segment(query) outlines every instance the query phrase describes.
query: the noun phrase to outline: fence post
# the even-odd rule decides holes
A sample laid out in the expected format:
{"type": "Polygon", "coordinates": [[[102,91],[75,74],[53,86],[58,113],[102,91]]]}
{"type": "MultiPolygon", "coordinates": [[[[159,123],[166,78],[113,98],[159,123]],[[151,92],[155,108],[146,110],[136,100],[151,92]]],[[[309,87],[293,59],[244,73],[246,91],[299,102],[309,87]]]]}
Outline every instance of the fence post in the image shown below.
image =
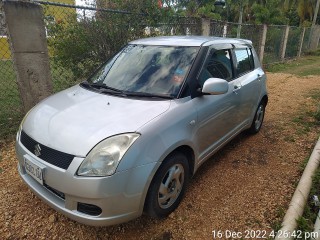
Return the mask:
{"type": "Polygon", "coordinates": [[[291,28],[287,25],[285,30],[285,34],[283,40],[281,54],[281,60],[282,62],[285,58],[286,49],[289,33],[289,29],[291,28]]]}
{"type": "Polygon", "coordinates": [[[202,35],[205,36],[210,36],[210,19],[206,19],[202,18],[202,35]]]}
{"type": "Polygon", "coordinates": [[[260,45],[259,58],[261,65],[263,62],[264,52],[266,40],[267,32],[267,25],[265,24],[264,23],[263,28],[262,35],[260,45]]]}
{"type": "Polygon", "coordinates": [[[318,48],[319,41],[320,37],[320,26],[318,25],[314,25],[316,26],[311,27],[310,38],[310,45],[309,50],[314,51],[318,48]]]}
{"type": "Polygon", "coordinates": [[[304,26],[302,33],[301,32],[300,43],[298,52],[297,57],[301,57],[301,54],[303,45],[304,39],[306,29],[304,26]]]}
{"type": "Polygon", "coordinates": [[[40,5],[29,1],[4,1],[3,6],[8,32],[10,45],[13,56],[13,60],[17,75],[17,80],[20,96],[23,106],[23,111],[26,112],[41,100],[50,95],[52,91],[52,84],[50,71],[49,60],[43,13],[40,5]]]}

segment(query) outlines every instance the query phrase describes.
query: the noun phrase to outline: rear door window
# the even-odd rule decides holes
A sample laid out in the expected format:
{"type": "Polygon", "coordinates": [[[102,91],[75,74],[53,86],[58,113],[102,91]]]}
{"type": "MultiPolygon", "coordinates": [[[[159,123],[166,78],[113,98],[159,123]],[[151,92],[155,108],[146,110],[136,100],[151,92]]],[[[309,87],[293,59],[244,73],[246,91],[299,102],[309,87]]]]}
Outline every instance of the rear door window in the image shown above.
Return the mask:
{"type": "Polygon", "coordinates": [[[246,73],[252,71],[254,68],[254,64],[251,49],[247,48],[242,48],[244,49],[236,49],[234,50],[236,58],[236,70],[237,76],[240,76],[246,74],[246,73]]]}

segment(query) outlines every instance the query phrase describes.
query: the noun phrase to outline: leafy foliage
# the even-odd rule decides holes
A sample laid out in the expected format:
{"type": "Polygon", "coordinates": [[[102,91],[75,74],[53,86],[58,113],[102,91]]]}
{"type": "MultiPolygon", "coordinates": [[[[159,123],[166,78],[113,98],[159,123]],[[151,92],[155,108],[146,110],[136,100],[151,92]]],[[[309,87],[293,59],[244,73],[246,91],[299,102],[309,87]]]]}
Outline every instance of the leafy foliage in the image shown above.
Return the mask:
{"type": "Polygon", "coordinates": [[[279,8],[280,0],[271,0],[265,3],[265,5],[257,4],[258,3],[253,4],[252,9],[253,12],[255,17],[255,22],[259,24],[263,23],[266,24],[272,24],[279,25],[286,24],[290,21],[285,17],[284,12],[282,12],[279,8]]]}
{"type": "Polygon", "coordinates": [[[146,26],[150,26],[159,21],[159,16],[167,16],[170,12],[160,9],[154,4],[154,0],[144,2],[139,0],[128,1],[113,0],[115,1],[97,1],[96,3],[99,8],[113,8],[120,9],[124,12],[127,11],[131,14],[124,14],[102,11],[95,11],[91,17],[82,17],[76,14],[71,14],[63,20],[58,22],[50,22],[48,29],[49,33],[54,37],[49,40],[49,43],[54,61],[71,70],[76,79],[82,79],[86,77],[103,62],[109,58],[126,43],[131,40],[144,36],[144,30],[146,26]]]}
{"type": "MultiPolygon", "coordinates": [[[[79,81],[89,76],[89,74],[101,64],[112,56],[123,46],[128,42],[135,39],[147,36],[153,36],[162,34],[167,35],[172,33],[185,35],[187,30],[192,30],[188,21],[192,21],[192,18],[174,17],[171,9],[148,8],[143,11],[137,5],[136,9],[132,9],[128,14],[118,13],[107,11],[96,11],[92,17],[82,17],[72,14],[64,20],[59,22],[48,21],[47,27],[48,31],[52,37],[49,40],[50,53],[55,62],[72,71],[72,76],[79,81]]],[[[200,29],[196,20],[195,22],[195,28],[200,29]]],[[[201,19],[198,19],[199,24],[201,19]]]]}

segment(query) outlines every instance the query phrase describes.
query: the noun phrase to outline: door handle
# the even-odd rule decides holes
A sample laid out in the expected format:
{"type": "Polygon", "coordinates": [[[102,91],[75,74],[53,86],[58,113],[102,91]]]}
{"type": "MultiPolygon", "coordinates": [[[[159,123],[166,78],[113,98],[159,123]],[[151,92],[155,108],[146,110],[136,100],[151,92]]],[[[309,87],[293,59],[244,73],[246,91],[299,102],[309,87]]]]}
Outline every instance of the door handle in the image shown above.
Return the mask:
{"type": "Polygon", "coordinates": [[[234,85],[234,87],[233,92],[237,94],[237,92],[241,89],[241,85],[239,83],[238,85],[234,85]]]}
{"type": "Polygon", "coordinates": [[[262,75],[261,74],[257,74],[258,81],[262,81],[261,80],[262,75]]]}

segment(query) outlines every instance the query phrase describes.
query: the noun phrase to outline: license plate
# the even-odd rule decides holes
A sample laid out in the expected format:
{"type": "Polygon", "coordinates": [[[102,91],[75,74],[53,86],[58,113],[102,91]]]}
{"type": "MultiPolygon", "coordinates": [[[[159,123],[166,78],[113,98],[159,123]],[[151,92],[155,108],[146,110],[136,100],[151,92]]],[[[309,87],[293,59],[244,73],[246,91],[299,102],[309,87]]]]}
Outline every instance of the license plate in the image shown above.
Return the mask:
{"type": "Polygon", "coordinates": [[[24,158],[24,164],[26,172],[38,182],[42,185],[43,185],[43,179],[44,167],[43,166],[39,166],[41,165],[35,161],[30,159],[30,157],[28,160],[25,156],[24,158]]]}

